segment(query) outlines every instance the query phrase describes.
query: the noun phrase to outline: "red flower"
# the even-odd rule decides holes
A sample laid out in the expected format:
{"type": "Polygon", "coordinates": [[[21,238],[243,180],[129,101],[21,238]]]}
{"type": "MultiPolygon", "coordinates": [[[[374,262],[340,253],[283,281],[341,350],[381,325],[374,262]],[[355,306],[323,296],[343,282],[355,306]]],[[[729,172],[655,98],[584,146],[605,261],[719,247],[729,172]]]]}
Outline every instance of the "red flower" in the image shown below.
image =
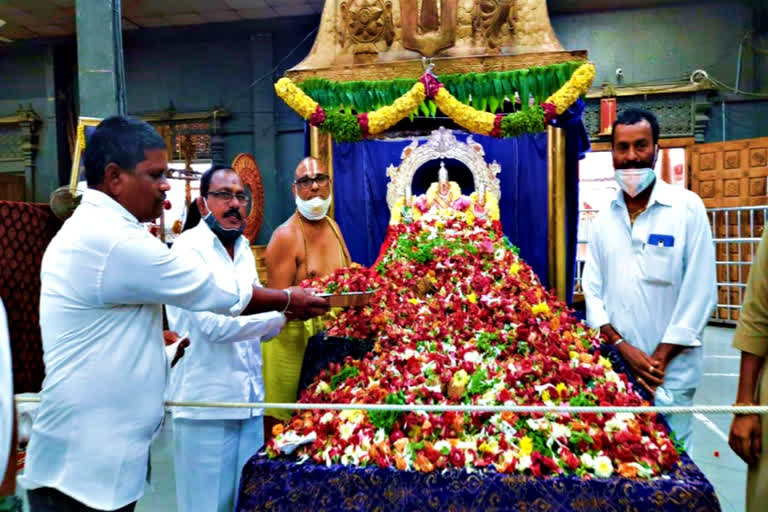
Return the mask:
{"type": "Polygon", "coordinates": [[[309,123],[313,126],[319,126],[325,122],[326,116],[323,108],[318,104],[316,109],[314,113],[309,117],[309,123]]]}
{"type": "Polygon", "coordinates": [[[453,447],[450,453],[450,460],[452,465],[458,468],[463,468],[465,465],[465,455],[463,450],[453,447]]]}

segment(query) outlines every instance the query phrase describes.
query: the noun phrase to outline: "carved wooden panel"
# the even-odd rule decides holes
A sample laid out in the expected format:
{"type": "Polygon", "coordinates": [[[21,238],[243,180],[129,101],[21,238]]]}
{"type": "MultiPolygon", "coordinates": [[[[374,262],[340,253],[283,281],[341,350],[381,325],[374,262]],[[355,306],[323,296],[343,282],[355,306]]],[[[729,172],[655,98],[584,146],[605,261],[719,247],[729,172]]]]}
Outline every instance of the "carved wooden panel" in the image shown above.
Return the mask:
{"type": "MultiPolygon", "coordinates": [[[[691,152],[691,187],[702,199],[707,208],[736,208],[764,206],[768,203],[768,138],[754,139],[695,145],[691,152]]],[[[743,301],[744,287],[740,286],[747,282],[750,266],[757,243],[742,241],[746,239],[759,239],[762,235],[766,218],[762,210],[721,210],[710,216],[716,243],[717,278],[720,285],[718,289],[718,308],[715,315],[718,319],[731,322],[738,320],[738,306],[743,301]],[[727,239],[740,239],[728,243],[727,239]]]]}
{"type": "Polygon", "coordinates": [[[25,175],[0,174],[0,200],[15,201],[25,201],[25,175]]]}
{"type": "Polygon", "coordinates": [[[720,143],[698,144],[692,148],[691,169],[691,189],[701,196],[707,208],[750,206],[759,206],[768,203],[766,192],[766,178],[768,178],[768,137],[755,139],[731,141],[720,143]]]}

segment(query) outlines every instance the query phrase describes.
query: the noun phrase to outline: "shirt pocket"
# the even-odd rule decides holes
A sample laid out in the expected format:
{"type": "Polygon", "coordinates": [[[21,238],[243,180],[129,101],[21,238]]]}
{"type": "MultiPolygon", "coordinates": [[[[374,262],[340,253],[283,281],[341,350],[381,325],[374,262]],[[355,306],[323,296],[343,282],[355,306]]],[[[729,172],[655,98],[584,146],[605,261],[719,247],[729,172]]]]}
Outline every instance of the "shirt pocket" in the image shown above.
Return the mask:
{"type": "Polygon", "coordinates": [[[642,261],[643,265],[643,279],[647,282],[664,285],[670,285],[675,282],[678,271],[678,262],[675,258],[675,252],[673,247],[668,247],[652,245],[647,245],[643,251],[642,261]]]}

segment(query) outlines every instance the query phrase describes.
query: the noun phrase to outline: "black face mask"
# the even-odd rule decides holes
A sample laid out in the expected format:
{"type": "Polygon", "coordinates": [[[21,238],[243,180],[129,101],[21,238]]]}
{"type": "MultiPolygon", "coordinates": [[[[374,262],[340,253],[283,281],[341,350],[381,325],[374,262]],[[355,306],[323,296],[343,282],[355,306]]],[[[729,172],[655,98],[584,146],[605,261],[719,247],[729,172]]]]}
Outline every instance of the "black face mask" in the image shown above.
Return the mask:
{"type": "MultiPolygon", "coordinates": [[[[243,233],[245,226],[245,222],[237,229],[227,229],[222,226],[221,225],[209,210],[209,213],[203,217],[203,221],[219,239],[224,245],[229,245],[235,242],[243,233]]],[[[239,211],[235,211],[236,216],[240,219],[240,215],[239,211]]],[[[206,204],[206,209],[207,208],[207,201],[206,204]]]]}

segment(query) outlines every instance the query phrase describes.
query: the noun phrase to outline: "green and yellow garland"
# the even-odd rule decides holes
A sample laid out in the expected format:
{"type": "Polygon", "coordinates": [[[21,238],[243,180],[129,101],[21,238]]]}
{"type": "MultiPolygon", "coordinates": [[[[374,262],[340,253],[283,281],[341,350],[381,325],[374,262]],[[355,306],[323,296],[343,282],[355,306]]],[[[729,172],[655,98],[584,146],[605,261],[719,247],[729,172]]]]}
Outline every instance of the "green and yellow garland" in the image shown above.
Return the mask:
{"type": "Polygon", "coordinates": [[[473,133],[501,137],[509,137],[543,131],[548,123],[568,109],[578,98],[586,93],[595,78],[595,66],[585,62],[575,69],[566,83],[539,105],[508,114],[496,114],[480,110],[460,101],[430,72],[426,73],[390,105],[382,106],[370,112],[364,112],[356,115],[348,112],[334,111],[326,112],[320,104],[308,95],[288,78],[281,78],[275,85],[276,94],[303,118],[325,133],[329,133],[339,142],[356,141],[385,131],[407,116],[411,115],[420,107],[429,111],[429,107],[425,107],[425,100],[432,100],[437,107],[459,125],[473,133]]]}

